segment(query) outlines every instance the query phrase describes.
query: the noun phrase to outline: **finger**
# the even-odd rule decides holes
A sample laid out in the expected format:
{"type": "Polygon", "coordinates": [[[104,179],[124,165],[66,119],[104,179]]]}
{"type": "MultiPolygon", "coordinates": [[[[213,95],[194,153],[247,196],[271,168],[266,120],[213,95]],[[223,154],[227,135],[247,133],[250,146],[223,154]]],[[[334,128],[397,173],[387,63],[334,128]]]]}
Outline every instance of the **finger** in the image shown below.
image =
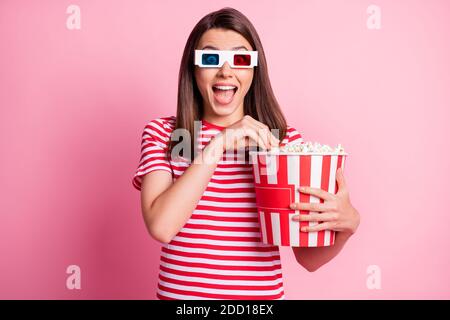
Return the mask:
{"type": "Polygon", "coordinates": [[[268,138],[270,141],[271,145],[276,146],[278,146],[280,141],[279,140],[278,138],[273,135],[268,126],[261,122],[256,120],[256,119],[250,117],[249,120],[256,126],[262,130],[263,130],[263,134],[268,136],[268,138]]]}
{"type": "Polygon", "coordinates": [[[325,230],[332,230],[333,226],[333,223],[331,222],[322,222],[324,223],[320,223],[313,226],[303,226],[301,229],[301,231],[306,232],[315,232],[325,230]]]}
{"type": "Polygon", "coordinates": [[[264,140],[267,145],[268,145],[268,149],[271,149],[272,145],[272,140],[271,140],[267,131],[268,130],[262,129],[258,127],[257,130],[256,128],[257,133],[262,140],[264,140]]]}
{"type": "Polygon", "coordinates": [[[264,143],[265,145],[265,150],[266,148],[267,150],[270,145],[269,141],[262,135],[260,135],[259,130],[264,126],[250,116],[246,115],[243,120],[242,123],[246,135],[251,135],[252,139],[258,144],[256,145],[261,145],[256,136],[249,131],[253,130],[260,138],[264,143]]]}
{"type": "Polygon", "coordinates": [[[274,146],[279,147],[280,141],[270,130],[269,132],[269,136],[272,142],[271,142],[273,147],[274,146]]]}
{"type": "Polygon", "coordinates": [[[262,137],[259,133],[258,127],[252,124],[249,124],[245,129],[245,134],[251,138],[256,144],[266,150],[270,148],[270,144],[268,140],[268,139],[263,136],[262,137]]]}
{"type": "MultiPolygon", "coordinates": [[[[246,146],[250,144],[249,138],[253,143],[252,144],[260,147],[264,149],[269,149],[270,145],[268,140],[258,134],[258,128],[251,120],[247,120],[247,121],[243,123],[239,128],[228,129],[225,131],[227,144],[232,144],[235,150],[246,146]]],[[[250,117],[245,118],[250,119],[250,117]]]]}
{"type": "Polygon", "coordinates": [[[335,221],[337,218],[335,214],[329,213],[323,213],[321,214],[304,214],[294,215],[292,218],[293,221],[307,221],[318,222],[335,221]]]}
{"type": "Polygon", "coordinates": [[[279,138],[274,135],[269,127],[263,124],[262,123],[263,127],[262,130],[264,130],[264,134],[266,134],[271,142],[271,145],[274,146],[279,146],[280,142],[279,138]]]}
{"type": "Polygon", "coordinates": [[[278,147],[279,147],[281,141],[280,141],[279,137],[275,136],[270,129],[269,127],[268,132],[268,134],[272,142],[272,145],[278,147]]]}
{"type": "Polygon", "coordinates": [[[300,202],[298,203],[292,203],[290,206],[291,209],[302,210],[318,212],[332,211],[335,208],[329,203],[314,203],[304,202],[300,202]]]}
{"type": "Polygon", "coordinates": [[[346,189],[346,184],[345,179],[343,173],[342,167],[338,169],[336,174],[336,178],[338,185],[338,192],[346,189]]]}
{"type": "Polygon", "coordinates": [[[252,139],[250,137],[246,136],[245,135],[241,141],[235,141],[235,150],[239,150],[242,149],[246,150],[247,148],[248,147],[254,144],[252,139]],[[242,144],[243,142],[243,146],[242,144]]]}
{"type": "Polygon", "coordinates": [[[259,137],[251,126],[246,126],[238,128],[225,132],[227,144],[231,144],[234,150],[238,150],[247,146],[259,146],[262,148],[268,147],[265,145],[263,140],[259,139],[259,137]]]}
{"type": "Polygon", "coordinates": [[[269,129],[263,125],[259,123],[254,123],[256,124],[253,124],[258,134],[268,145],[270,147],[275,144],[274,138],[273,140],[271,137],[271,135],[269,129]]]}
{"type": "Polygon", "coordinates": [[[310,194],[322,199],[327,200],[332,200],[334,199],[334,195],[319,188],[305,187],[300,187],[299,190],[300,192],[310,194]]]}
{"type": "Polygon", "coordinates": [[[268,129],[269,128],[262,127],[255,125],[255,129],[259,137],[267,144],[269,150],[275,143],[275,142],[276,141],[272,140],[270,132],[268,129]]]}

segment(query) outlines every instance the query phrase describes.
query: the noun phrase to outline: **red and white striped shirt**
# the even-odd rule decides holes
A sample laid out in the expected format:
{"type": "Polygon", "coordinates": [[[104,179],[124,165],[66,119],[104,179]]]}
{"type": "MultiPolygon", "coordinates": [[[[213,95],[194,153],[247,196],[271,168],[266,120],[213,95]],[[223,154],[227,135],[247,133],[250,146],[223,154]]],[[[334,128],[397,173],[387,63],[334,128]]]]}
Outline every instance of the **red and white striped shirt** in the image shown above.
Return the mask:
{"type": "MultiPolygon", "coordinates": [[[[265,245],[261,242],[254,190],[254,182],[251,163],[244,163],[222,157],[203,195],[188,221],[170,243],[162,245],[157,295],[158,299],[245,299],[252,300],[275,299],[284,299],[282,272],[278,246],[265,245]]],[[[189,165],[185,159],[168,159],[165,153],[174,127],[176,118],[172,116],[152,120],[145,126],[142,138],[141,159],[132,181],[133,185],[136,189],[141,190],[142,176],[156,170],[164,170],[174,174],[175,180],[182,175],[189,165]]],[[[218,133],[225,128],[203,121],[199,142],[204,147],[218,133]]],[[[286,136],[282,141],[282,145],[302,141],[301,135],[293,128],[288,126],[286,136]]]]}

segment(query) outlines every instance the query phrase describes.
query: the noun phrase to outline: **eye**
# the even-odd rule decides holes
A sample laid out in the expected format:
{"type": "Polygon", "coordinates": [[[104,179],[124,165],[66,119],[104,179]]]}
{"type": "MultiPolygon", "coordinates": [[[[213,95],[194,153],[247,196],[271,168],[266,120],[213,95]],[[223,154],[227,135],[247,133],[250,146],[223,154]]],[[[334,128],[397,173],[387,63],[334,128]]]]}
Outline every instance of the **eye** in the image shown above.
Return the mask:
{"type": "Polygon", "coordinates": [[[234,55],[234,64],[238,66],[249,66],[251,62],[251,56],[248,54],[238,54],[234,55]]]}
{"type": "Polygon", "coordinates": [[[202,64],[207,65],[218,65],[219,61],[219,55],[217,54],[203,54],[202,59],[202,64]]]}

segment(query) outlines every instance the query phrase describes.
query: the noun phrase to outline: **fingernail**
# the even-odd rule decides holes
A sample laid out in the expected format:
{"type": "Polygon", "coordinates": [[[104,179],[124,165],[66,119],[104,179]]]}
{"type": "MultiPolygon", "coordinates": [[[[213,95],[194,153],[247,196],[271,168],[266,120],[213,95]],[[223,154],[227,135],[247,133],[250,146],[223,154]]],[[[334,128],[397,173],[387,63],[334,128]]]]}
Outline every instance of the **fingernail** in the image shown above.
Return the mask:
{"type": "Polygon", "coordinates": [[[290,206],[291,209],[295,209],[296,208],[296,204],[294,203],[293,202],[290,206]]]}
{"type": "Polygon", "coordinates": [[[306,232],[306,227],[302,227],[301,230],[302,232],[306,232]]]}
{"type": "Polygon", "coordinates": [[[299,190],[302,191],[306,191],[306,188],[304,187],[300,187],[299,190]]]}

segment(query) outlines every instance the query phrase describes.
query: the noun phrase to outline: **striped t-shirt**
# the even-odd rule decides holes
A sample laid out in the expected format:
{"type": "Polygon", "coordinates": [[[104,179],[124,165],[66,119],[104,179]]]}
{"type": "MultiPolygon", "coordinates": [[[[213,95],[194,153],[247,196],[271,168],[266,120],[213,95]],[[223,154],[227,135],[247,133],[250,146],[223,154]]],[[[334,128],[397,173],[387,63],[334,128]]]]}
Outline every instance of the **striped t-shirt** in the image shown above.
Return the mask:
{"type": "MultiPolygon", "coordinates": [[[[225,152],[200,200],[188,221],[169,244],[163,244],[161,250],[159,279],[157,289],[157,299],[246,299],[250,300],[277,299],[284,299],[284,293],[280,255],[278,246],[266,245],[261,242],[254,190],[254,182],[251,163],[230,159],[225,152]]],[[[141,158],[136,172],[132,180],[133,186],[141,191],[142,176],[156,170],[164,170],[170,172],[175,180],[182,175],[189,166],[188,162],[182,158],[168,159],[165,153],[176,118],[172,116],[152,120],[145,126],[142,138],[141,158]]],[[[198,141],[202,148],[218,133],[225,128],[203,121],[198,141]]],[[[288,125],[286,137],[282,140],[281,145],[302,141],[302,137],[297,130],[288,125]]]]}

